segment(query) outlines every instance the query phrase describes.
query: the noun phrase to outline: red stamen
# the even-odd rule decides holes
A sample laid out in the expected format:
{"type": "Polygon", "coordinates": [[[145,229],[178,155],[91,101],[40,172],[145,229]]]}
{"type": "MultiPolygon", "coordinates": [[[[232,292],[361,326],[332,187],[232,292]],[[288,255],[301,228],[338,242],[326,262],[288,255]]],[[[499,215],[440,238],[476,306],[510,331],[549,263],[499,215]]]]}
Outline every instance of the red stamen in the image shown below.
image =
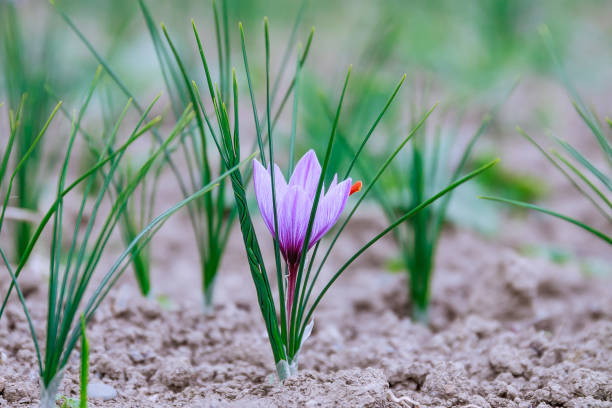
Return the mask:
{"type": "Polygon", "coordinates": [[[362,182],[360,181],[358,181],[352,185],[349,194],[349,196],[355,193],[360,191],[362,187],[362,182]]]}

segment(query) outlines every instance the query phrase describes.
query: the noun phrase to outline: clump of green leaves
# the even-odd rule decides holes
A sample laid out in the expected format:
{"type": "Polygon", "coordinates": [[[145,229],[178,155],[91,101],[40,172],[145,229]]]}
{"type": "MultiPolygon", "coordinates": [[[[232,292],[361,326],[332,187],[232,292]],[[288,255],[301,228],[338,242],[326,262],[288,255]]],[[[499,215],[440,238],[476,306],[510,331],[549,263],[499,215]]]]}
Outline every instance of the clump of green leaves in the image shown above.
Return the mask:
{"type": "MultiPolygon", "coordinates": [[[[78,316],[82,315],[85,323],[89,321],[114,284],[128,266],[131,256],[147,245],[152,237],[172,214],[211,191],[229,172],[224,173],[154,219],[138,233],[95,287],[89,290],[91,281],[114,231],[127,208],[127,203],[139,184],[146,178],[149,172],[186,127],[190,125],[195,115],[191,107],[187,108],[168,136],[137,170],[113,200],[111,207],[107,212],[101,204],[105,200],[127,148],[156,124],[160,118],[145,122],[157,98],[147,107],[123,144],[118,145],[115,132],[106,137],[104,149],[100,149],[96,165],[80,176],[73,183],[67,184],[67,172],[75,140],[83,117],[102,73],[99,68],[82,107],[74,117],[63,163],[58,177],[56,199],[41,221],[29,242],[24,255],[15,269],[11,265],[1,247],[0,255],[13,281],[0,309],[1,318],[11,293],[14,288],[22,305],[28,322],[35,348],[42,385],[41,408],[55,407],[55,398],[64,369],[81,334],[78,316]],[[41,233],[52,218],[52,238],[49,247],[49,273],[48,306],[44,349],[40,346],[28,307],[19,286],[18,278],[41,233]],[[75,220],[70,220],[70,230],[65,227],[64,207],[66,198],[81,182],[85,184],[75,220]],[[101,177],[103,181],[99,191],[93,194],[91,188],[96,177],[101,177]]],[[[115,127],[118,129],[123,117],[120,116],[115,127]]]]}
{"type": "MultiPolygon", "coordinates": [[[[386,217],[388,222],[392,222],[403,214],[420,207],[430,196],[443,187],[460,179],[476,142],[486,130],[490,121],[490,115],[486,115],[482,122],[461,152],[458,162],[452,167],[452,139],[453,129],[447,130],[439,123],[431,133],[426,124],[418,127],[418,134],[412,139],[409,148],[405,149],[400,159],[395,161],[374,193],[374,197],[386,217]]],[[[393,232],[393,236],[399,247],[404,271],[408,273],[408,282],[411,305],[411,315],[414,320],[425,323],[428,321],[428,311],[431,294],[431,284],[434,271],[437,247],[452,196],[451,191],[437,202],[424,208],[409,219],[393,232]]],[[[367,175],[367,169],[387,155],[390,149],[384,149],[382,153],[366,152],[363,162],[358,168],[367,175]]],[[[493,161],[487,161],[476,168],[486,167],[493,161]]],[[[413,118],[411,128],[415,128],[418,119],[413,118]]]]}
{"type": "MultiPolygon", "coordinates": [[[[601,154],[604,160],[602,165],[607,167],[607,170],[603,170],[591,160],[585,156],[565,140],[552,136],[558,147],[547,151],[533,138],[520,128],[517,128],[518,132],[537,148],[551,164],[557,168],[571,183],[576,190],[587,199],[606,221],[608,225],[612,225],[612,180],[609,175],[612,171],[612,147],[609,134],[607,135],[596,115],[584,102],[563,71],[554,49],[550,32],[546,26],[542,26],[540,32],[559,67],[561,77],[571,97],[573,106],[591,132],[601,150],[601,154]]],[[[612,236],[574,218],[537,205],[521,201],[497,197],[482,197],[486,199],[503,202],[521,207],[535,210],[569,222],[587,231],[607,243],[612,245],[612,236]]],[[[612,129],[612,122],[611,118],[606,118],[607,123],[612,129]]]]}
{"type": "MultiPolygon", "coordinates": [[[[190,210],[190,218],[200,262],[205,312],[213,308],[214,294],[214,285],[235,216],[235,211],[231,211],[227,203],[226,184],[222,183],[219,189],[195,202],[190,210]]],[[[170,42],[165,29],[162,24],[163,34],[169,42],[165,43],[144,1],[140,0],[139,5],[152,40],[168,92],[171,97],[172,110],[176,113],[190,105],[197,106],[198,102],[190,82],[186,80],[186,67],[182,62],[170,58],[176,51],[174,44],[170,42]]],[[[184,161],[187,166],[188,177],[185,181],[189,189],[195,189],[209,181],[213,173],[213,166],[218,166],[218,172],[222,172],[225,168],[222,162],[217,165],[215,158],[210,152],[208,137],[201,115],[196,112],[196,126],[186,130],[181,141],[184,161]]],[[[221,0],[221,11],[214,0],[212,4],[219,62],[219,80],[221,87],[219,91],[223,98],[227,99],[230,76],[230,51],[228,27],[228,12],[226,2],[221,0]]]]}
{"type": "MultiPolygon", "coordinates": [[[[325,294],[344,271],[364,252],[382,237],[399,226],[408,219],[459,185],[470,179],[494,164],[490,163],[483,167],[452,183],[397,219],[364,246],[356,250],[353,256],[319,289],[317,284],[320,273],[333,247],[350,219],[404,144],[416,131],[407,136],[404,142],[379,168],[372,180],[365,183],[367,187],[334,237],[318,266],[316,260],[321,241],[314,246],[309,261],[307,246],[313,227],[317,205],[322,194],[325,180],[330,178],[329,170],[345,93],[348,85],[351,70],[349,68],[336,110],[326,149],[312,209],[310,213],[306,236],[301,254],[291,313],[285,306],[287,290],[278,241],[274,240],[276,275],[278,294],[278,308],[273,293],[273,288],[252,222],[252,213],[247,204],[246,185],[249,176],[237,171],[231,172],[231,180],[247,257],[259,304],[265,323],[276,366],[278,376],[281,380],[296,373],[299,353],[312,328],[314,312],[325,294]]],[[[200,112],[226,167],[235,166],[241,158],[238,106],[238,88],[235,73],[233,81],[231,106],[226,104],[211,78],[203,47],[194,24],[194,33],[204,68],[210,101],[216,123],[211,122],[204,104],[199,104],[200,112]]],[[[244,68],[250,93],[260,159],[264,166],[274,164],[276,138],[272,129],[276,119],[271,112],[270,59],[270,39],[267,18],[264,23],[266,74],[266,100],[264,121],[260,121],[254,95],[246,50],[244,33],[241,26],[244,68]]],[[[304,59],[302,53],[298,53],[296,65],[296,76],[290,87],[294,89],[294,107],[288,155],[290,166],[292,170],[297,124],[299,79],[304,59]]],[[[359,157],[361,152],[388,107],[388,103],[382,109],[349,166],[348,174],[359,157]]],[[[274,179],[271,175],[272,196],[276,197],[274,179]]],[[[193,82],[193,90],[199,95],[197,86],[193,82]]],[[[397,89],[390,98],[389,104],[396,95],[397,89]]],[[[175,53],[176,59],[180,61],[179,54],[175,53]]],[[[278,218],[275,210],[274,219],[278,218]]],[[[425,115],[420,124],[426,120],[425,115]]]]}
{"type": "MultiPolygon", "coordinates": [[[[374,198],[390,223],[406,212],[419,207],[427,198],[446,185],[459,179],[467,165],[473,148],[490,123],[491,114],[486,115],[472,137],[460,152],[460,157],[454,168],[450,163],[457,159],[453,156],[454,140],[460,124],[462,114],[453,115],[451,109],[441,117],[435,127],[422,123],[416,107],[411,107],[412,116],[409,128],[409,136],[416,129],[416,137],[401,141],[402,151],[399,159],[391,163],[389,170],[374,189],[374,198]]],[[[400,250],[402,269],[409,273],[408,282],[413,319],[423,322],[428,321],[428,309],[431,295],[430,290],[437,246],[447,214],[452,194],[450,193],[437,202],[421,210],[393,232],[393,236],[400,250]]],[[[338,139],[349,162],[355,154],[361,154],[361,160],[357,163],[356,170],[366,177],[376,165],[384,160],[393,150],[398,141],[396,135],[403,135],[395,129],[387,130],[387,138],[375,148],[362,151],[353,146],[351,136],[364,131],[363,117],[371,110],[372,100],[376,100],[378,92],[376,84],[366,81],[359,89],[354,101],[348,108],[348,116],[358,118],[338,127],[338,139]]],[[[328,99],[323,94],[319,101],[330,122],[333,118],[328,99]]],[[[474,167],[480,168],[492,162],[491,158],[474,167]]],[[[431,114],[431,110],[425,113],[426,118],[431,114]]]]}
{"type": "MultiPolygon", "coordinates": [[[[101,215],[100,206],[105,196],[111,181],[127,146],[153,126],[158,120],[145,124],[142,117],[123,147],[116,146],[115,133],[106,139],[106,147],[98,158],[97,166],[66,188],[66,179],[72,150],[80,124],[101,74],[101,70],[98,70],[86,99],[77,116],[73,118],[72,128],[58,182],[56,200],[43,219],[28,246],[26,253],[14,273],[6,258],[4,261],[14,281],[6,295],[0,314],[1,316],[11,291],[15,285],[20,294],[17,279],[35,242],[49,220],[53,219],[52,238],[50,249],[48,308],[46,340],[43,360],[33,326],[31,329],[38,359],[41,378],[47,392],[43,396],[54,404],[58,381],[58,375],[60,376],[78,337],[78,332],[73,326],[78,316],[77,312],[93,274],[119,218],[125,210],[126,201],[159,155],[159,151],[140,169],[139,174],[130,181],[130,186],[115,201],[111,210],[105,217],[101,215]],[[97,173],[101,172],[106,163],[104,183],[98,194],[91,194],[86,185],[78,211],[71,236],[66,237],[64,233],[64,198],[78,183],[83,182],[90,187],[97,173]],[[90,215],[85,218],[87,203],[90,198],[94,200],[90,215]]],[[[188,123],[189,115],[178,124],[175,134],[188,123]]],[[[20,295],[28,321],[31,323],[26,305],[20,295]]],[[[175,136],[170,136],[165,143],[170,143],[175,136]]],[[[122,118],[116,123],[118,128],[122,118]]]]}
{"type": "MultiPolygon", "coordinates": [[[[441,185],[457,180],[462,174],[473,147],[476,142],[486,129],[490,120],[487,115],[464,149],[461,158],[453,169],[450,165],[450,150],[444,150],[443,130],[439,127],[434,138],[427,138],[425,132],[413,140],[411,152],[404,163],[408,165],[391,173],[396,178],[394,184],[398,190],[397,195],[401,200],[389,203],[386,193],[377,196],[377,200],[389,220],[406,210],[416,208],[441,185]]],[[[436,251],[452,195],[450,192],[437,203],[421,211],[404,224],[405,229],[399,229],[395,235],[404,261],[404,265],[409,275],[409,288],[412,307],[411,313],[414,320],[427,323],[431,291],[431,284],[434,270],[436,251]]]]}

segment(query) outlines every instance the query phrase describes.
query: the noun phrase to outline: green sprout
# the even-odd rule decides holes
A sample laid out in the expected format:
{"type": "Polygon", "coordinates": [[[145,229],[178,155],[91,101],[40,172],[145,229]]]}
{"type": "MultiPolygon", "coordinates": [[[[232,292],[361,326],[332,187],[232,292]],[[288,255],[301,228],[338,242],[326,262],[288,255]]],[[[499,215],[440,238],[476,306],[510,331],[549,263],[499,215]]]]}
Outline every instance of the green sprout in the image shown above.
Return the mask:
{"type": "Polygon", "coordinates": [[[59,396],[58,397],[58,404],[59,402],[61,408],[80,408],[80,401],[76,399],[70,398],[66,396],[62,395],[61,395],[59,396]]]}
{"type": "MultiPolygon", "coordinates": [[[[116,198],[110,211],[102,221],[100,207],[116,170],[125,152],[125,149],[108,161],[103,188],[95,196],[94,203],[88,218],[84,218],[86,205],[90,196],[89,188],[85,188],[75,223],[74,231],[71,236],[65,237],[63,223],[64,194],[68,167],[77,132],[102,72],[98,70],[84,103],[74,119],[65,157],[57,186],[57,198],[51,210],[53,220],[52,239],[50,248],[49,295],[45,355],[43,360],[33,331],[42,382],[45,387],[41,405],[44,406],[44,401],[55,401],[55,396],[64,367],[74,346],[74,341],[70,340],[70,334],[87,287],[119,218],[125,210],[127,200],[160,154],[159,150],[144,164],[121,195],[116,198]],[[64,249],[64,243],[68,243],[68,249],[64,249]]],[[[192,114],[187,112],[172,134],[164,143],[169,144],[179,132],[192,119],[192,114]]],[[[127,140],[133,140],[151,127],[145,123],[142,117],[127,140]]],[[[115,138],[112,134],[106,139],[107,147],[99,157],[98,163],[102,163],[107,157],[106,151],[115,150],[115,138]]],[[[98,172],[103,170],[101,166],[84,180],[90,186],[98,172]]],[[[6,263],[15,285],[20,269],[14,274],[5,258],[6,263]]],[[[10,292],[5,297],[5,305],[10,292]]]]}
{"type": "MultiPolygon", "coordinates": [[[[390,174],[392,181],[390,185],[395,187],[395,195],[398,199],[394,203],[387,192],[376,195],[377,201],[386,215],[387,219],[391,220],[403,212],[417,207],[440,186],[459,179],[463,172],[474,145],[487,128],[491,118],[488,114],[461,153],[461,158],[453,169],[450,165],[450,150],[444,148],[448,138],[439,126],[434,137],[429,139],[423,127],[422,134],[413,139],[412,148],[405,161],[399,161],[395,164],[405,163],[405,166],[397,166],[390,174]]],[[[409,275],[408,281],[411,304],[411,315],[414,320],[423,323],[427,323],[431,293],[431,286],[438,244],[452,196],[450,192],[437,203],[422,210],[404,224],[405,229],[398,229],[394,236],[400,248],[405,269],[409,275]]]]}
{"type": "Polygon", "coordinates": [[[81,364],[80,375],[80,390],[79,401],[65,396],[60,396],[58,399],[61,405],[61,408],[87,408],[87,391],[88,383],[89,361],[89,343],[86,334],[86,326],[84,317],[82,314],[80,320],[81,347],[80,360],[81,364]]]}
{"type": "MultiPolygon", "coordinates": [[[[128,266],[132,256],[148,244],[153,236],[163,225],[167,219],[181,208],[189,205],[208,193],[241,164],[237,164],[180,202],[156,217],[137,234],[92,291],[88,290],[93,277],[113,233],[127,208],[127,203],[139,184],[146,178],[150,171],[194,118],[195,114],[190,105],[183,113],[169,135],[138,169],[114,200],[106,213],[101,204],[108,195],[110,188],[127,148],[142,135],[151,131],[157,120],[145,122],[157,99],[146,108],[127,139],[122,145],[116,146],[115,136],[109,135],[105,141],[105,147],[100,150],[96,165],[68,185],[66,179],[72,150],[83,117],[103,71],[98,69],[84,103],[73,119],[67,147],[57,184],[56,199],[42,219],[28,245],[25,253],[16,268],[12,268],[4,252],[0,247],[0,255],[11,277],[11,284],[5,296],[0,313],[1,319],[11,292],[15,289],[25,314],[36,353],[42,386],[41,408],[55,407],[56,396],[66,364],[81,335],[81,329],[78,316],[82,315],[84,323],[89,322],[100,304],[128,266]],[[18,279],[36,242],[52,218],[52,238],[49,247],[49,279],[46,329],[44,349],[40,346],[28,307],[19,286],[18,279]],[[74,228],[65,232],[64,201],[67,195],[82,183],[86,183],[75,220],[70,222],[74,228]],[[91,188],[96,177],[102,177],[103,182],[98,192],[93,193],[91,188]]],[[[117,125],[124,117],[119,117],[117,125]]]]}
{"type": "MultiPolygon", "coordinates": [[[[374,198],[390,223],[402,214],[420,207],[426,199],[443,186],[460,179],[475,143],[485,131],[490,121],[488,114],[461,153],[461,158],[454,168],[449,165],[451,161],[448,137],[439,125],[432,137],[428,137],[426,126],[418,126],[419,135],[412,139],[411,149],[405,150],[402,160],[397,160],[383,179],[380,186],[375,191],[374,198]]],[[[411,315],[414,320],[423,323],[428,322],[428,313],[431,294],[431,284],[434,271],[437,247],[452,196],[450,192],[438,202],[420,211],[404,223],[401,228],[394,230],[394,238],[400,249],[403,268],[408,274],[408,282],[411,304],[411,315]]],[[[367,152],[364,156],[364,163],[358,166],[362,173],[381,158],[367,152]]],[[[489,162],[478,167],[486,166],[489,162]]]]}

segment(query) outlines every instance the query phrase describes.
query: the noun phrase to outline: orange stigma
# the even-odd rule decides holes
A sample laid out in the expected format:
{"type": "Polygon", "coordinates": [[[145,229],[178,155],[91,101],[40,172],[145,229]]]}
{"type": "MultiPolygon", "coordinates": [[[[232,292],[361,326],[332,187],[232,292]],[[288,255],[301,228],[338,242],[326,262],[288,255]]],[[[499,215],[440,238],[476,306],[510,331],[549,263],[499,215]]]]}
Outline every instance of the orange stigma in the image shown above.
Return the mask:
{"type": "Polygon", "coordinates": [[[360,181],[358,181],[352,185],[349,194],[349,196],[355,193],[360,191],[362,187],[362,182],[360,181]]]}

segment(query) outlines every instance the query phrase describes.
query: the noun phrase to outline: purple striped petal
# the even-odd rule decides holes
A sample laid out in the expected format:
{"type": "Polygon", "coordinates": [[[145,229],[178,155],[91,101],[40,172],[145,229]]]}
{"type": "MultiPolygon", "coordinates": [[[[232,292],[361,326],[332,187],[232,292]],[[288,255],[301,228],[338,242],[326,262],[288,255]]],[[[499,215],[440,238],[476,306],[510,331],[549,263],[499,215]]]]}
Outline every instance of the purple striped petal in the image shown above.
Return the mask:
{"type": "MultiPolygon", "coordinates": [[[[275,184],[279,234],[275,234],[270,171],[265,169],[258,160],[254,160],[253,167],[254,188],[259,208],[265,223],[273,237],[278,239],[279,246],[286,262],[290,265],[295,265],[300,261],[306,233],[316,190],[321,173],[321,167],[314,151],[310,150],[299,160],[288,184],[279,168],[275,164],[275,184]]],[[[336,174],[326,192],[321,195],[314,221],[309,248],[322,238],[333,226],[338,220],[346,204],[351,188],[351,178],[339,183],[336,174]]]]}
{"type": "Polygon", "coordinates": [[[311,199],[314,199],[319,179],[321,175],[321,167],[314,151],[311,148],[298,162],[289,181],[289,186],[301,186],[311,199]]]}
{"type": "MultiPolygon", "coordinates": [[[[253,159],[253,175],[255,194],[259,209],[263,219],[271,234],[275,237],[274,228],[274,217],[272,195],[271,181],[270,172],[263,167],[259,161],[253,159]]],[[[275,164],[275,185],[277,208],[285,195],[288,187],[284,177],[279,167],[275,164]]],[[[280,219],[277,221],[280,223],[280,219]]]]}
{"type": "Polygon", "coordinates": [[[290,186],[284,196],[279,208],[279,215],[278,219],[279,231],[279,242],[286,260],[290,265],[299,262],[308,224],[310,213],[312,206],[312,201],[304,190],[299,186],[290,186]]]}
{"type": "Polygon", "coordinates": [[[346,204],[351,187],[352,180],[350,178],[345,180],[338,184],[335,183],[336,179],[334,177],[334,181],[330,187],[327,193],[321,198],[317,209],[310,241],[309,248],[322,238],[334,225],[337,221],[346,204]]]}

